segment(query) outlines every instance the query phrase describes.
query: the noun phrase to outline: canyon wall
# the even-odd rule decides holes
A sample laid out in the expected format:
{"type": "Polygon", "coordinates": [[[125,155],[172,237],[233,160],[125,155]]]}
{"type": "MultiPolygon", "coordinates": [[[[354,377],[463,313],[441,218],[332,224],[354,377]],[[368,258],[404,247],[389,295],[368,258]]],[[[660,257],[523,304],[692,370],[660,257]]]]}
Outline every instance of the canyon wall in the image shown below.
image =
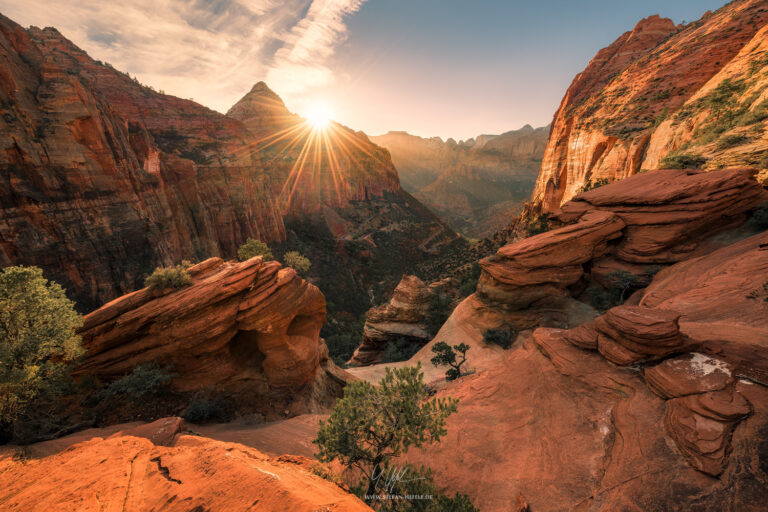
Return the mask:
{"type": "Polygon", "coordinates": [[[574,196],[589,182],[620,180],[646,169],[693,167],[713,168],[742,165],[768,166],[768,143],[764,128],[768,114],[765,89],[768,58],[765,26],[768,21],[768,9],[762,0],[737,0],[689,25],[675,26],[671,20],[654,16],[645,19],[597,54],[582,73],[576,76],[556,112],[533,197],[534,208],[549,213],[574,196]]]}

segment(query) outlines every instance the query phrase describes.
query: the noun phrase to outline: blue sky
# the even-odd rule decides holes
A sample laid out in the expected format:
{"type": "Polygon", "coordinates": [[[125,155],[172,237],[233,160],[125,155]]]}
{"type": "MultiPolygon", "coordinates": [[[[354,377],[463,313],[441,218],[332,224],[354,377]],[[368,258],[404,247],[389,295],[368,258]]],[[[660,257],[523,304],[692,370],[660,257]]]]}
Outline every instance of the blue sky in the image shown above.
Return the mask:
{"type": "Polygon", "coordinates": [[[645,17],[656,13],[678,22],[696,20],[707,10],[720,8],[724,0],[646,0],[639,2],[592,0],[136,0],[129,3],[103,0],[0,0],[0,11],[23,25],[54,26],[91,54],[168,93],[191,98],[223,113],[258,80],[265,80],[299,114],[320,102],[328,105],[336,120],[371,134],[403,129],[419,135],[466,138],[482,133],[498,133],[525,125],[547,125],[573,77],[584,68],[594,54],[645,17]]]}

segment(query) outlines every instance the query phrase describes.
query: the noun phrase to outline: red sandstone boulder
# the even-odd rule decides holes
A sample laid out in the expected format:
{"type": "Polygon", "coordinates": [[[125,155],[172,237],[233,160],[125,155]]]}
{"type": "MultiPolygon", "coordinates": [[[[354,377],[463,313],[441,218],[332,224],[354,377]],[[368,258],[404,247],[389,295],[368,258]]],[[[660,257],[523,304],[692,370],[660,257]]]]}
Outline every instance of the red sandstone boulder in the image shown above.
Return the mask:
{"type": "Polygon", "coordinates": [[[737,423],[750,414],[751,408],[748,401],[732,386],[723,390],[685,396],[667,401],[664,423],[669,434],[692,467],[713,476],[719,476],[726,467],[731,447],[730,440],[737,423]]]}
{"type": "Polygon", "coordinates": [[[340,383],[347,377],[328,359],[326,346],[318,336],[325,319],[325,299],[318,289],[297,276],[294,270],[257,257],[243,262],[225,262],[218,258],[212,258],[190,268],[192,284],[181,289],[159,291],[146,288],[117,299],[86,316],[80,332],[87,352],[76,372],[113,379],[129,372],[138,365],[153,362],[162,367],[170,367],[175,376],[173,384],[178,391],[189,391],[210,388],[256,401],[270,393],[295,394],[310,384],[315,388],[311,400],[320,403],[330,402],[340,391],[340,383]]]}
{"type": "Polygon", "coordinates": [[[725,362],[712,357],[696,353],[691,353],[667,359],[656,365],[644,368],[644,376],[649,388],[664,398],[672,398],[707,392],[720,390],[733,383],[732,368],[725,362]]]}
{"type": "Polygon", "coordinates": [[[480,261],[483,273],[478,284],[478,295],[492,302],[500,302],[517,309],[524,309],[536,301],[549,295],[562,295],[565,288],[578,282],[584,273],[582,265],[606,253],[608,249],[608,242],[621,236],[624,223],[616,216],[608,212],[596,212],[582,217],[578,223],[538,235],[504,246],[494,255],[480,261]]]}
{"type": "Polygon", "coordinates": [[[404,338],[418,344],[425,344],[431,337],[424,322],[428,312],[429,302],[433,292],[418,277],[405,275],[401,280],[388,303],[371,309],[366,314],[366,320],[363,333],[363,340],[347,364],[353,366],[363,366],[379,362],[383,351],[388,343],[398,338],[404,338]]]}
{"type": "Polygon", "coordinates": [[[680,351],[686,343],[681,335],[678,324],[679,314],[670,311],[632,306],[617,306],[595,320],[595,327],[598,332],[598,349],[603,356],[617,364],[626,365],[645,360],[657,358],[680,351]]]}

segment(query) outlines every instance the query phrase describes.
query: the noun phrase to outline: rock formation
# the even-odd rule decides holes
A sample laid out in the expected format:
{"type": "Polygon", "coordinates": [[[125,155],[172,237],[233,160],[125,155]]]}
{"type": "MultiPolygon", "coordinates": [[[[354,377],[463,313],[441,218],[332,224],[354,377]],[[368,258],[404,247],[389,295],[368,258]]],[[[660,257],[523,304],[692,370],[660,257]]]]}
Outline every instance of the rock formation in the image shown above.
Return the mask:
{"type": "Polygon", "coordinates": [[[535,128],[527,126],[499,135],[484,135],[457,143],[453,140],[445,141],[437,137],[427,139],[400,132],[391,132],[371,139],[389,150],[404,187],[441,216],[455,229],[471,237],[487,236],[506,226],[519,211],[523,203],[529,196],[541,163],[549,127],[535,128]]]}
{"type": "Polygon", "coordinates": [[[401,280],[388,303],[371,309],[366,314],[362,342],[356,350],[348,363],[353,366],[363,366],[379,362],[382,354],[388,343],[400,338],[422,345],[429,341],[432,336],[428,331],[425,321],[428,313],[430,298],[434,291],[417,277],[405,275],[401,280]]]}
{"type": "MultiPolygon", "coordinates": [[[[248,236],[275,244],[287,239],[284,216],[317,219],[329,235],[319,244],[325,252],[338,236],[348,243],[367,246],[370,253],[379,256],[378,243],[403,230],[403,239],[384,255],[403,268],[456,240],[456,235],[401,188],[387,151],[371,143],[365,136],[334,124],[331,146],[326,148],[263,82],[258,84],[225,116],[190,101],[159,93],[106,64],[95,61],[52,28],[27,30],[0,16],[0,131],[4,145],[0,155],[0,205],[4,222],[0,226],[0,265],[23,264],[41,266],[47,277],[62,284],[85,312],[137,288],[153,267],[214,256],[232,257],[248,236]],[[412,223],[398,231],[403,210],[412,223]],[[283,138],[287,124],[296,136],[283,138]]],[[[330,281],[359,283],[349,294],[367,299],[368,276],[354,276],[365,263],[346,256],[353,251],[341,251],[346,279],[330,281]]],[[[327,271],[320,256],[313,253],[317,274],[327,271]]]]}
{"type": "Polygon", "coordinates": [[[182,422],[172,418],[117,433],[107,438],[96,437],[44,458],[20,460],[11,449],[0,453],[0,502],[6,510],[74,510],[83,511],[122,510],[129,512],[152,510],[182,511],[199,510],[315,511],[328,510],[351,512],[372,510],[356,497],[312,472],[312,460],[299,456],[270,457],[255,449],[238,444],[221,442],[186,433],[182,422]]]}
{"type": "MultiPolygon", "coordinates": [[[[768,376],[765,347],[768,342],[768,304],[763,281],[768,280],[768,232],[757,232],[744,223],[748,214],[765,201],[766,193],[752,178],[753,170],[729,169],[717,171],[657,171],[645,173],[582,194],[552,215],[559,228],[507,245],[481,263],[483,270],[477,293],[460,303],[434,340],[471,344],[467,364],[478,372],[450,383],[437,381],[441,372],[428,364],[430,344],[401,366],[420,362],[440,395],[460,399],[459,412],[448,419],[447,439],[422,451],[408,452],[406,460],[433,466],[440,489],[468,493],[481,510],[502,510],[522,494],[532,510],[622,510],[716,509],[761,510],[767,498],[764,433],[768,428],[768,376]],[[651,261],[663,267],[624,303],[590,321],[589,311],[574,308],[585,287],[595,284],[594,268],[647,268],[651,261]],[[522,330],[508,352],[482,343],[482,330],[510,324],[522,330]]],[[[374,381],[383,373],[382,365],[351,369],[354,375],[374,381]]]]}
{"type": "MultiPolygon", "coordinates": [[[[595,509],[612,510],[637,507],[647,510],[666,510],[681,506],[689,510],[723,509],[762,510],[768,493],[762,483],[768,476],[761,464],[765,452],[764,433],[768,427],[768,389],[764,383],[764,355],[749,359],[746,354],[764,354],[768,335],[768,317],[763,299],[749,298],[756,276],[768,276],[768,235],[763,233],[716,250],[706,256],[678,263],[662,271],[639,297],[639,306],[618,306],[597,319],[594,326],[587,324],[571,330],[541,328],[521,334],[522,342],[497,365],[449,385],[437,394],[460,398],[460,411],[448,419],[448,437],[438,445],[407,455],[410,461],[431,464],[441,488],[467,492],[482,510],[496,510],[509,504],[521,492],[533,510],[595,509]],[[627,345],[646,362],[672,352],[683,353],[661,361],[640,363],[642,369],[611,364],[615,353],[602,349],[603,333],[609,329],[623,355],[627,345]],[[722,325],[705,337],[712,325],[722,325]],[[692,266],[704,275],[692,274],[692,266]]],[[[616,361],[622,364],[639,361],[640,357],[616,361]]]]}
{"type": "Polygon", "coordinates": [[[263,262],[260,256],[240,263],[211,258],[189,268],[193,283],[181,289],[157,290],[146,288],[121,297],[86,315],[80,333],[87,352],[75,374],[96,376],[109,380],[125,375],[140,364],[153,363],[170,369],[174,375],[173,387],[181,392],[215,389],[217,393],[229,395],[245,408],[255,408],[266,413],[288,409],[294,414],[329,406],[340,393],[346,376],[328,358],[327,349],[318,334],[325,320],[325,299],[318,289],[297,276],[292,268],[282,268],[278,262],[263,262]]]}
{"type": "Polygon", "coordinates": [[[566,93],[555,116],[534,195],[534,209],[551,212],[576,195],[585,184],[599,180],[620,180],[646,169],[656,169],[671,166],[706,166],[710,168],[744,165],[768,166],[765,162],[765,81],[768,12],[762,0],[744,0],[731,3],[693,23],[676,27],[671,20],[653,16],[643,20],[596,55],[584,71],[577,75],[566,93]]]}

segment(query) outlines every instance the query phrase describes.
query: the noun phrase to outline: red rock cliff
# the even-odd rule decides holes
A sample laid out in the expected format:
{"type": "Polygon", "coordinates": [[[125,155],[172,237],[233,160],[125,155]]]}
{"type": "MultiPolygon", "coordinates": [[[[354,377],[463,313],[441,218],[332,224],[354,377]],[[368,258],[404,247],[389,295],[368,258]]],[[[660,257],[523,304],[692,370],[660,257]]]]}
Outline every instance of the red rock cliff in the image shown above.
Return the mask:
{"type": "Polygon", "coordinates": [[[762,0],[735,1],[691,24],[676,27],[671,20],[653,16],[639,22],[635,28],[598,53],[583,72],[575,78],[556,113],[533,198],[543,211],[553,211],[576,194],[585,183],[599,179],[618,180],[636,173],[641,169],[654,169],[671,165],[664,157],[684,155],[700,159],[694,165],[714,168],[728,165],[763,164],[765,139],[760,128],[768,115],[762,116],[765,106],[765,54],[759,50],[766,44],[764,27],[768,19],[768,10],[762,0]],[[727,79],[726,83],[712,96],[713,91],[727,79]]]}

